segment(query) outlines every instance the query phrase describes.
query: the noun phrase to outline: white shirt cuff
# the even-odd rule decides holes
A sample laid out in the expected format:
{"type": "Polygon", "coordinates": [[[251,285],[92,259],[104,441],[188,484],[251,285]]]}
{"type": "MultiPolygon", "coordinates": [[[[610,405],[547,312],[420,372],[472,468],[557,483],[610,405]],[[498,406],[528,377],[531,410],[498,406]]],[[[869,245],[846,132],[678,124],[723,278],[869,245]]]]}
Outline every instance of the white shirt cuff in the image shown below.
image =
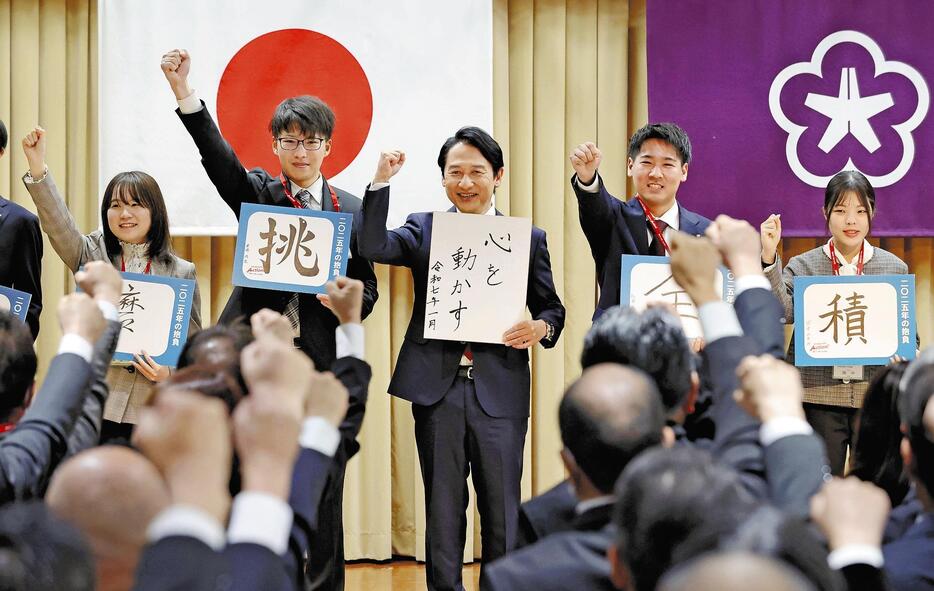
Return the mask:
{"type": "Polygon", "coordinates": [[[241,543],[252,543],[266,547],[276,554],[281,555],[286,552],[293,518],[292,510],[286,502],[269,494],[252,491],[243,491],[234,498],[227,534],[228,544],[241,543]]]}
{"type": "Polygon", "coordinates": [[[806,420],[796,417],[779,417],[768,421],[762,424],[760,428],[760,441],[764,448],[779,440],[786,437],[796,435],[809,435],[813,433],[813,428],[808,424],[806,420]]]}
{"type": "Polygon", "coordinates": [[[702,329],[705,341],[708,345],[719,339],[732,336],[740,336],[744,334],[734,309],[729,303],[722,301],[713,301],[702,305],[698,310],[698,316],[702,329]]]}
{"type": "Polygon", "coordinates": [[[585,185],[577,179],[575,181],[580,189],[586,192],[593,193],[597,193],[599,190],[599,172],[594,177],[590,184],[585,185]]]}
{"type": "Polygon", "coordinates": [[[200,101],[195,92],[192,92],[189,96],[177,101],[179,109],[182,114],[189,114],[197,112],[203,108],[200,101]]]}
{"type": "Polygon", "coordinates": [[[119,321],[119,317],[117,307],[111,303],[106,301],[102,301],[98,300],[97,304],[102,314],[106,320],[111,321],[119,321]]]}
{"type": "Polygon", "coordinates": [[[349,357],[354,357],[361,360],[365,360],[365,335],[363,326],[359,323],[346,323],[338,326],[336,330],[336,358],[349,357]]]}
{"type": "Polygon", "coordinates": [[[377,191],[381,189],[389,186],[391,184],[388,182],[380,182],[376,183],[371,183],[369,186],[368,190],[375,191],[377,191]]]}
{"type": "Polygon", "coordinates": [[[737,298],[744,291],[755,288],[761,288],[771,291],[771,285],[768,279],[763,275],[747,275],[736,278],[734,294],[737,298]]]}
{"type": "Polygon", "coordinates": [[[147,538],[150,543],[154,543],[164,538],[172,536],[183,536],[198,539],[216,551],[222,551],[226,542],[223,527],[214,517],[199,508],[183,505],[172,505],[158,514],[150,524],[147,530],[147,538]]]}
{"type": "Polygon", "coordinates": [[[863,544],[849,544],[831,552],[828,556],[828,564],[832,570],[840,570],[845,567],[856,564],[866,564],[877,568],[882,568],[884,561],[883,553],[878,546],[863,544]]]}
{"type": "Polygon", "coordinates": [[[69,353],[78,355],[88,363],[92,363],[93,353],[93,345],[83,337],[73,333],[68,333],[61,338],[58,354],[69,353]]]}
{"type": "Polygon", "coordinates": [[[313,416],[304,419],[299,437],[299,442],[301,447],[317,451],[330,457],[333,457],[340,443],[340,434],[338,430],[325,419],[319,416],[313,416]]]}

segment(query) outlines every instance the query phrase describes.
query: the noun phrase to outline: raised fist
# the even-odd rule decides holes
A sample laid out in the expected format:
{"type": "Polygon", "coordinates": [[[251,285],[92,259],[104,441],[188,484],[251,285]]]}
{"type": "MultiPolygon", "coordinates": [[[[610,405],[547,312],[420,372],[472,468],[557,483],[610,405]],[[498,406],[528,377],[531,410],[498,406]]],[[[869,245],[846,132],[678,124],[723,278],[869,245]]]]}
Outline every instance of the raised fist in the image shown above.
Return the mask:
{"type": "Polygon", "coordinates": [[[569,156],[570,161],[577,175],[578,180],[581,184],[588,185],[592,183],[595,175],[602,159],[602,154],[594,142],[586,142],[574,148],[569,156]]]}

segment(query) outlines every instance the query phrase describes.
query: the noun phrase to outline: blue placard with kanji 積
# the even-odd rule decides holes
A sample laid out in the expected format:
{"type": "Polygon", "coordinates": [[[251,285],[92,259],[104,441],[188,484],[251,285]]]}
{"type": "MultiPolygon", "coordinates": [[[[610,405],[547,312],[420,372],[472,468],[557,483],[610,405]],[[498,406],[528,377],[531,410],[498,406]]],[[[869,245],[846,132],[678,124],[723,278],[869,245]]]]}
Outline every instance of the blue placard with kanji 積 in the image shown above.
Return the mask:
{"type": "Polygon", "coordinates": [[[0,310],[7,311],[20,320],[26,323],[26,318],[32,295],[29,293],[3,286],[0,286],[0,310]]]}
{"type": "MultiPolygon", "coordinates": [[[[681,319],[685,334],[689,338],[698,338],[703,336],[695,305],[684,290],[676,283],[672,275],[669,256],[621,255],[621,266],[620,305],[631,306],[641,310],[649,303],[661,302],[672,306],[681,319]]],[[[735,283],[733,274],[724,267],[719,267],[715,280],[715,288],[724,301],[732,303],[734,296],[735,283]]]]}
{"type": "Polygon", "coordinates": [[[352,214],[244,203],[241,208],[232,279],[234,285],[292,292],[326,293],[325,284],[340,275],[345,275],[350,254],[350,244],[353,218],[352,214]]]}
{"type": "Polygon", "coordinates": [[[916,350],[915,275],[863,275],[859,276],[819,276],[794,278],[794,306],[795,364],[799,366],[886,365],[894,355],[913,360],[916,350]]]}
{"type": "Polygon", "coordinates": [[[174,367],[188,336],[188,330],[195,289],[195,280],[124,272],[122,293],[117,303],[118,316],[122,327],[113,361],[130,363],[135,355],[144,351],[159,364],[174,367]]]}

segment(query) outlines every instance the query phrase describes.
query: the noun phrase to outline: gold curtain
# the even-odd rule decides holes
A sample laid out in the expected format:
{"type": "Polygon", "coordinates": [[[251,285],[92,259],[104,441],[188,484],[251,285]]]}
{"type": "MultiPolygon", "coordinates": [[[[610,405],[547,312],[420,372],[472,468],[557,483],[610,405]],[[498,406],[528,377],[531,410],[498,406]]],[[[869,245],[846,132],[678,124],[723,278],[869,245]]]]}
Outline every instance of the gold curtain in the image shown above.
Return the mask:
{"type": "MultiPolygon", "coordinates": [[[[593,264],[578,222],[575,199],[570,189],[567,155],[574,144],[594,139],[606,155],[601,171],[609,187],[621,195],[626,184],[625,155],[629,134],[647,121],[645,40],[645,0],[493,0],[494,134],[506,150],[507,178],[497,197],[499,208],[512,215],[528,216],[547,232],[555,282],[568,311],[564,334],[555,349],[533,351],[532,413],[525,454],[524,497],[541,492],[563,478],[556,412],[564,387],[579,374],[579,353],[596,299],[593,264]]],[[[18,142],[37,123],[49,130],[49,161],[84,232],[98,227],[97,12],[96,0],[0,0],[0,116],[10,129],[11,143],[0,164],[0,193],[34,210],[19,178],[27,167],[18,142]]],[[[344,502],[346,557],[386,559],[393,554],[423,557],[424,523],[423,497],[409,405],[386,394],[389,377],[410,315],[412,286],[408,270],[377,266],[381,298],[366,324],[368,357],[374,372],[359,455],[349,464],[344,502]]],[[[233,238],[179,238],[173,240],[180,255],[197,263],[204,319],[216,319],[229,295],[233,238]]],[[[925,344],[932,331],[932,288],[934,239],[881,239],[881,246],[902,257],[917,276],[919,328],[925,344]]],[[[46,240],[43,264],[44,313],[37,348],[43,373],[60,337],[54,314],[58,298],[72,289],[71,277],[46,240]]],[[[478,524],[473,507],[465,559],[479,556],[478,524]]],[[[784,243],[785,257],[815,246],[818,239],[793,239],[784,243]]]]}

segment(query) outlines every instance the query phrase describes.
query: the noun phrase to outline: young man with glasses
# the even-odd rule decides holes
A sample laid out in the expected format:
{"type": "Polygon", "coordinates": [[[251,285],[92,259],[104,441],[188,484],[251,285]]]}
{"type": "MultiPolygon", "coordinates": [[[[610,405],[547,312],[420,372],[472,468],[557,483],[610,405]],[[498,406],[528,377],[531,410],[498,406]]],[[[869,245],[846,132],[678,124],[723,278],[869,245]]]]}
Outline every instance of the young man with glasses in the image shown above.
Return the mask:
{"type": "MultiPolygon", "coordinates": [[[[331,149],[334,114],[327,104],[316,97],[306,95],[288,98],[280,103],[270,121],[271,147],[279,159],[281,175],[258,168],[247,171],[222,135],[202,102],[187,83],[192,60],[186,50],[173,49],[162,56],[161,68],[178,101],[177,113],[200,151],[204,168],[220,195],[239,218],[241,203],[254,203],[350,213],[356,217],[362,205],[359,198],[328,183],[321,173],[321,166],[331,149]]],[[[310,357],[319,371],[328,370],[336,357],[335,331],[340,323],[329,309],[327,297],[237,286],[218,320],[223,323],[250,316],[265,307],[286,315],[298,333],[295,344],[310,357]]],[[[311,547],[308,568],[315,589],[343,589],[343,569],[342,492],[345,464],[359,447],[356,440],[363,418],[364,400],[359,401],[360,412],[350,412],[340,428],[341,438],[327,486],[320,505],[317,533],[311,547]]],[[[351,240],[351,255],[346,275],[364,282],[362,318],[370,313],[378,296],[376,278],[371,264],[358,254],[355,232],[351,240]]]]}

